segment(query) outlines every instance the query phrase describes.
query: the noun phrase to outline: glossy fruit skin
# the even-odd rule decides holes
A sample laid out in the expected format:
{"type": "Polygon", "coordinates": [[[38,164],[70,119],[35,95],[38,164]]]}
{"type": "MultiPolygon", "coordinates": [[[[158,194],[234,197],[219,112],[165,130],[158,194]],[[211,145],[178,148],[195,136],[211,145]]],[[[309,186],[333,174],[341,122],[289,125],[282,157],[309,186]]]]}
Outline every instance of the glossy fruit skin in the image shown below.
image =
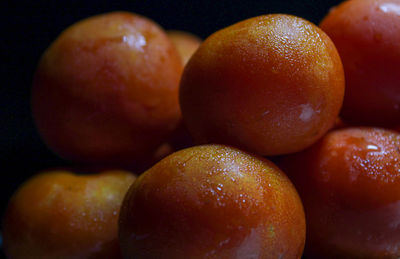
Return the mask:
{"type": "Polygon", "coordinates": [[[341,57],[345,71],[346,89],[341,117],[354,124],[359,124],[371,126],[394,126],[400,123],[400,75],[399,71],[400,63],[400,15],[400,0],[352,0],[345,1],[330,12],[319,25],[330,37],[335,44],[341,57]]]}
{"type": "Polygon", "coordinates": [[[333,124],[339,113],[344,93],[344,76],[341,62],[333,43],[317,26],[303,19],[289,15],[275,14],[252,18],[238,23],[216,32],[206,39],[192,57],[184,70],[180,86],[180,102],[184,120],[194,139],[200,143],[220,143],[233,145],[260,155],[275,155],[291,153],[304,149],[322,136],[333,124]]]}
{"type": "Polygon", "coordinates": [[[99,174],[81,176],[75,175],[69,171],[50,171],[35,176],[23,184],[13,196],[10,201],[3,222],[3,248],[8,258],[121,258],[117,235],[117,224],[121,203],[126,192],[135,179],[134,175],[125,171],[105,171],[99,174]]]}
{"type": "Polygon", "coordinates": [[[204,145],[181,150],[165,158],[139,177],[129,190],[122,205],[119,226],[119,236],[123,258],[281,258],[301,258],[305,239],[305,223],[302,205],[295,189],[286,176],[273,163],[231,147],[216,145],[204,145]]]}
{"type": "Polygon", "coordinates": [[[116,12],[91,17],[75,24],[66,29],[45,52],[40,60],[34,80],[32,92],[32,106],[34,118],[39,132],[49,147],[63,158],[84,163],[127,164],[138,162],[156,149],[173,131],[181,118],[178,100],[178,92],[179,82],[183,67],[178,53],[166,34],[159,26],[150,20],[135,14],[124,12],[116,12]]]}
{"type": "Polygon", "coordinates": [[[324,138],[305,151],[285,157],[279,162],[280,166],[288,175],[295,185],[302,199],[306,213],[307,227],[307,240],[305,252],[306,258],[400,258],[400,223],[400,134],[393,131],[375,128],[356,128],[352,127],[329,132],[324,138]]]}
{"type": "Polygon", "coordinates": [[[182,62],[185,66],[193,54],[198,48],[200,45],[202,41],[200,38],[188,32],[182,31],[173,30],[167,32],[168,36],[172,41],[176,47],[181,57],[182,61],[182,62]]]}

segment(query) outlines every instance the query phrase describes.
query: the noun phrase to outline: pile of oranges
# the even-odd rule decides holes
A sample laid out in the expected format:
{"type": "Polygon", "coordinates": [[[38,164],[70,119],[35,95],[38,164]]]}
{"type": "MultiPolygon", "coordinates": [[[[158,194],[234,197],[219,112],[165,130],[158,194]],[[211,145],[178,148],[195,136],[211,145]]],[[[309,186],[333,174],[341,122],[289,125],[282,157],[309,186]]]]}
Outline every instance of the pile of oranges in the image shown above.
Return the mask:
{"type": "Polygon", "coordinates": [[[400,107],[400,0],[348,0],[332,10],[318,26],[294,15],[272,14],[247,19],[216,32],[203,41],[191,34],[177,31],[165,31],[153,21],[134,13],[116,12],[90,17],[67,28],[44,53],[38,65],[32,88],[32,110],[37,128],[48,147],[61,157],[81,166],[103,168],[84,175],[65,170],[43,172],[26,181],[11,198],[3,222],[4,251],[9,258],[298,258],[309,258],[400,258],[400,107]]]}

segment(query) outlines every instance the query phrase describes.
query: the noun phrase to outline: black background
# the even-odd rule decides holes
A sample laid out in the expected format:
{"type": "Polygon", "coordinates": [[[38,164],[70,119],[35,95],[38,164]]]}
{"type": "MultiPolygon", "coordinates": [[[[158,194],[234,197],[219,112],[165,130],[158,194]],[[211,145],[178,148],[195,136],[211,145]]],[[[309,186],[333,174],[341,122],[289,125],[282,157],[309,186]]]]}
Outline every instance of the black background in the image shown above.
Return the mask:
{"type": "Polygon", "coordinates": [[[52,167],[67,166],[70,162],[64,161],[49,151],[38,136],[31,117],[30,104],[30,92],[32,77],[41,54],[60,33],[64,29],[75,22],[92,15],[118,10],[131,11],[149,17],[166,29],[173,29],[189,31],[203,38],[220,29],[244,19],[268,13],[286,13],[299,16],[318,24],[327,13],[330,7],[337,5],[341,0],[300,0],[228,1],[193,1],[185,0],[165,1],[147,0],[115,1],[84,1],[21,1],[3,0],[1,6],[2,14],[0,20],[2,29],[0,42],[1,50],[0,123],[0,168],[1,176],[0,215],[3,215],[8,200],[17,187],[30,176],[38,172],[52,167]]]}

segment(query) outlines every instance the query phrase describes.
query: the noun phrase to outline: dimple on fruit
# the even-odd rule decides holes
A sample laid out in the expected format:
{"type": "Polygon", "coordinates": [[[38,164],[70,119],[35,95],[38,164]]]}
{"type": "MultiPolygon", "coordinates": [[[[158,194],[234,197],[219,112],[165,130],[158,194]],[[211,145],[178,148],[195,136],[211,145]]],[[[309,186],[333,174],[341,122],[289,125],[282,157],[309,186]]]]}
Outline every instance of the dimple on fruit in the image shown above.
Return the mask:
{"type": "Polygon", "coordinates": [[[275,165],[263,158],[259,158],[234,148],[218,145],[204,145],[181,150],[165,158],[139,177],[129,190],[122,204],[119,226],[119,236],[122,254],[126,258],[276,258],[301,258],[305,240],[305,222],[302,204],[295,189],[289,180],[275,165]]]}
{"type": "Polygon", "coordinates": [[[57,38],[45,52],[40,60],[34,80],[32,92],[32,106],[35,122],[40,134],[49,147],[63,158],[77,162],[128,165],[139,163],[145,157],[152,153],[175,129],[180,119],[180,112],[178,100],[178,88],[183,66],[179,55],[164,31],[152,21],[139,15],[126,12],[114,12],[88,18],[69,27],[57,38]]]}
{"type": "Polygon", "coordinates": [[[340,58],[334,45],[326,34],[315,25],[303,19],[289,15],[275,14],[252,18],[230,26],[215,33],[205,40],[186,65],[180,84],[180,101],[183,117],[190,132],[198,143],[222,143],[236,146],[261,155],[278,155],[299,151],[309,146],[325,134],[335,122],[342,104],[344,91],[344,74],[340,58]]]}

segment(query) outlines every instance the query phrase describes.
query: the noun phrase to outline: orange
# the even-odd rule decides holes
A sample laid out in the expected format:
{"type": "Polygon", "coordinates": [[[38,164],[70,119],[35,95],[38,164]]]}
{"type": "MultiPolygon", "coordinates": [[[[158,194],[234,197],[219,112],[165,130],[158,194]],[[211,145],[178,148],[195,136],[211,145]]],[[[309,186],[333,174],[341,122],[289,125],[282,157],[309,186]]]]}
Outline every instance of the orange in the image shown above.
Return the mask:
{"type": "Polygon", "coordinates": [[[40,60],[34,80],[32,92],[32,109],[38,131],[50,149],[66,159],[84,163],[94,163],[128,165],[139,163],[151,154],[175,129],[181,117],[178,100],[178,90],[182,67],[180,56],[162,28],[147,18],[127,12],[114,12],[88,18],[69,27],[57,38],[45,52],[40,60]]]}
{"type": "Polygon", "coordinates": [[[181,150],[165,158],[139,177],[125,197],[121,210],[119,226],[119,237],[122,253],[125,258],[271,258],[301,258],[305,239],[305,225],[304,214],[301,202],[295,189],[287,177],[273,164],[267,160],[252,155],[234,148],[218,145],[204,145],[181,150]]]}
{"type": "Polygon", "coordinates": [[[399,225],[400,211],[400,134],[396,132],[377,128],[347,128],[332,131],[326,135],[318,142],[307,150],[283,158],[280,162],[281,167],[288,175],[295,185],[300,194],[305,208],[307,224],[307,239],[305,252],[306,258],[400,258],[400,229],[399,225]]]}
{"type": "Polygon", "coordinates": [[[174,30],[176,31],[168,31],[167,33],[169,37],[172,41],[176,47],[181,57],[183,64],[186,65],[186,64],[195,51],[197,50],[200,45],[202,41],[200,38],[190,33],[182,31],[178,31],[174,30]]]}
{"type": "Polygon", "coordinates": [[[341,57],[345,71],[346,89],[341,117],[353,124],[359,124],[373,126],[383,126],[392,127],[400,124],[400,75],[399,71],[400,65],[400,0],[352,0],[344,2],[335,8],[325,17],[320,26],[330,37],[335,44],[341,57]]]}
{"type": "Polygon", "coordinates": [[[206,39],[192,57],[184,70],[180,86],[180,102],[184,121],[197,143],[221,143],[233,145],[260,155],[278,155],[299,151],[309,146],[323,136],[334,123],[341,107],[344,93],[344,74],[340,58],[335,47],[327,35],[315,25],[301,18],[289,15],[276,14],[256,17],[238,23],[216,32],[206,39]]]}
{"type": "Polygon", "coordinates": [[[49,171],[35,176],[24,183],[15,193],[9,203],[3,223],[3,247],[8,258],[121,258],[117,235],[117,224],[120,208],[124,195],[136,177],[125,171],[105,171],[99,174],[81,176],[75,175],[69,171],[49,171]]]}

